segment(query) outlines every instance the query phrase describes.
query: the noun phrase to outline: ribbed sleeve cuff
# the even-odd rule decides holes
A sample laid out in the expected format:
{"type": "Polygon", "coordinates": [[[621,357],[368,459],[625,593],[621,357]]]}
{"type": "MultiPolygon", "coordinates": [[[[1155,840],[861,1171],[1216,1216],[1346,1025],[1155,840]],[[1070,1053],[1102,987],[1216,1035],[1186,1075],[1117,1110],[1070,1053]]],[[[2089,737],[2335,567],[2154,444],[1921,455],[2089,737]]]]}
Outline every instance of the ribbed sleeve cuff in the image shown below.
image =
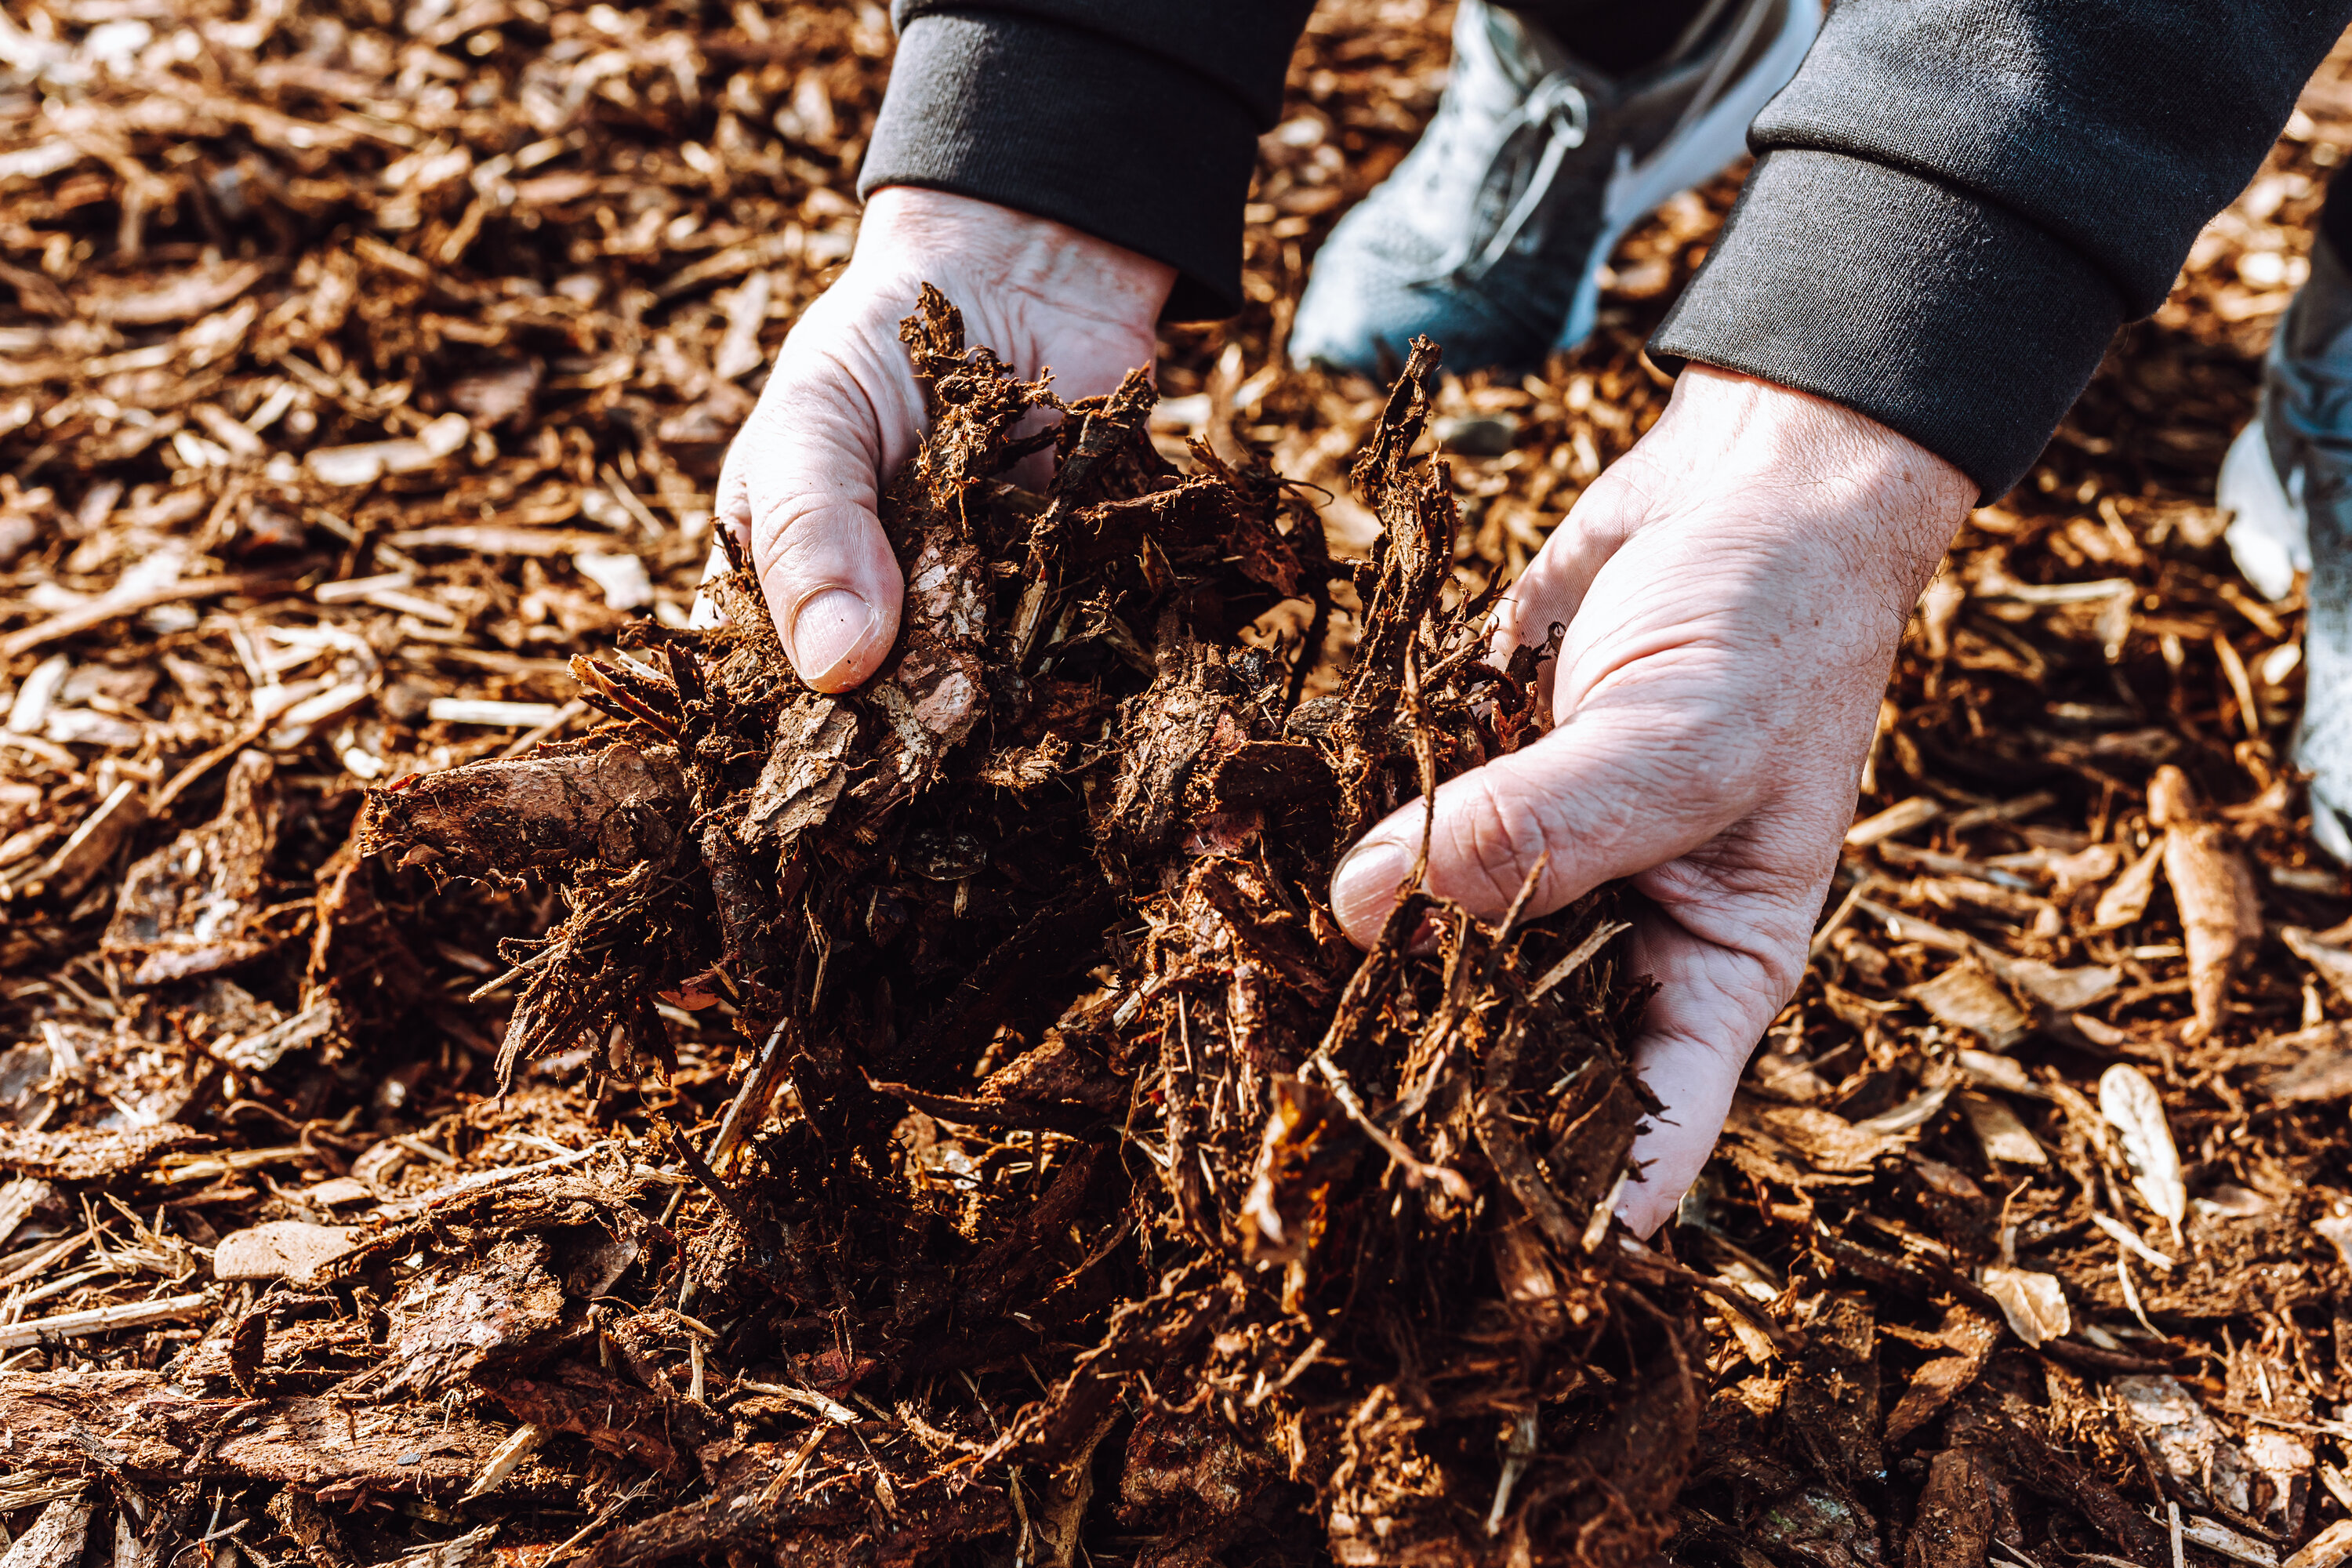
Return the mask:
{"type": "Polygon", "coordinates": [[[1020,16],[925,15],[907,26],[858,184],[861,195],[892,184],[941,189],[1057,221],[1174,267],[1180,275],[1165,314],[1172,321],[1227,316],[1241,309],[1242,215],[1256,156],[1256,126],[1242,100],[1192,72],[1094,33],[1020,16]]]}
{"type": "Polygon", "coordinates": [[[2063,414],[2085,385],[2126,315],[2119,291],[2078,252],[2023,218],[1937,183],[1871,161],[1822,152],[1780,149],[1760,159],[1710,257],[1651,342],[1654,356],[1731,369],[1823,397],[1875,419],[1948,459],[1973,479],[1988,500],[2005,492],[2028,472],[2063,414]]]}

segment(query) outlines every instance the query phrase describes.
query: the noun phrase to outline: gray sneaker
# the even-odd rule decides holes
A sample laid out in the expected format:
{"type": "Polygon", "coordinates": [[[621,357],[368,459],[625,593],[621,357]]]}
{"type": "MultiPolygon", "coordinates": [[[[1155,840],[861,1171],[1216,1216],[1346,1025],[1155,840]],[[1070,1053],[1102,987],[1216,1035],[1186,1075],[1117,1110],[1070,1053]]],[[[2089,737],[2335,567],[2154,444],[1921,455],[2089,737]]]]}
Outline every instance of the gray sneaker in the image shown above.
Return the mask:
{"type": "Polygon", "coordinates": [[[1427,334],[1444,346],[1449,369],[1530,365],[1590,336],[1597,311],[1600,273],[1621,237],[1668,197],[1710,178],[1743,153],[1748,122],[1795,72],[1822,21],[1822,0],[1714,0],[1662,66],[1619,80],[1579,62],[1560,43],[1513,13],[1478,0],[1464,0],[1455,17],[1452,77],[1429,128],[1394,173],[1341,220],[1318,255],[1288,341],[1294,363],[1383,376],[1404,359],[1412,337],[1427,334]]]}
{"type": "Polygon", "coordinates": [[[2275,602],[2291,593],[2297,571],[2309,573],[2305,644],[2305,700],[2293,754],[2295,766],[2309,773],[2314,838],[2339,862],[2352,863],[2352,276],[2324,237],[2313,245],[2310,276],[2281,319],[2267,354],[2259,413],[2231,447],[2219,477],[2217,505],[2232,515],[2226,537],[2240,569],[2265,597],[2275,602]]]}

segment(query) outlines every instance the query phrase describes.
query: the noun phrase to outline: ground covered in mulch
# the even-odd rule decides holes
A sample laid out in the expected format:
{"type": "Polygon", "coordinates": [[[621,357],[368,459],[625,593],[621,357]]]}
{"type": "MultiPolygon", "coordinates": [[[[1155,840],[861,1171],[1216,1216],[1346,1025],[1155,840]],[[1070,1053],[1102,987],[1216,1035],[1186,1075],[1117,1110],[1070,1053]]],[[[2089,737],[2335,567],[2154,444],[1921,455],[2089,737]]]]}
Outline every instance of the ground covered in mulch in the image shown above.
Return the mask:
{"type": "Polygon", "coordinates": [[[1496,671],[1475,658],[1486,602],[1664,401],[1640,338],[1704,252],[1735,184],[1676,199],[1616,257],[1599,339],[1538,376],[1457,380],[1418,360],[1391,390],[1289,373],[1277,352],[1316,241],[1404,150],[1443,82],[1444,12],[1406,0],[1318,12],[1253,194],[1244,317],[1170,334],[1160,371],[1024,437],[1053,392],[1006,374],[935,299],[905,329],[940,423],[886,507],[916,592],[899,653],[867,689],[836,700],[798,688],[742,579],[717,582],[726,628],[688,630],[719,459],[787,326],[851,247],[854,175],[891,45],[881,7],[38,0],[0,24],[0,1506],[9,1564],[658,1562],[1139,1563],[1675,1562],[1734,1568],[2335,1565],[2352,1552],[2352,887],[2315,851],[2290,771],[2301,602],[2266,603],[2231,570],[2210,496],[2331,166],[2352,147],[2352,86],[2332,60],[2258,179],[2200,241],[2171,302],[2127,333],[2026,485],[1973,517],[1913,620],[1810,975],[1759,1050],[1716,1162],[1653,1247],[1608,1226],[1609,1198],[1647,1099],[1619,1055],[1643,987],[1616,957],[1614,895],[1499,927],[1417,901],[1367,958],[1337,934],[1321,892],[1349,833],[1420,789],[1538,735],[1530,660],[1496,671]],[[1004,478],[1049,446],[1056,478],[1034,495],[1004,478]]]}

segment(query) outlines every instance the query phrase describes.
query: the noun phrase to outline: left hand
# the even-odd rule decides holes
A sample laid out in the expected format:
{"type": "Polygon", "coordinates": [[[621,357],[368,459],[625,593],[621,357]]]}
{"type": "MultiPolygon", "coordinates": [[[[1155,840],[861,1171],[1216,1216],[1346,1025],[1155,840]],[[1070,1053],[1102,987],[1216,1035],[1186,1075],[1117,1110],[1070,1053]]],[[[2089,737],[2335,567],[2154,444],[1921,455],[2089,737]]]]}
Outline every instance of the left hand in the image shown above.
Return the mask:
{"type": "MultiPolygon", "coordinates": [[[[1502,647],[1542,640],[1554,622],[1568,629],[1549,684],[1555,729],[1536,744],[1449,782],[1439,790],[1430,847],[1429,889],[1491,919],[1505,910],[1541,854],[1550,858],[1530,912],[1554,910],[1609,879],[1626,879],[1642,903],[1628,942],[1631,968],[1660,983],[1633,1049],[1636,1066],[1667,1110],[1639,1137],[1619,1214],[1643,1236],[1663,1225],[1709,1155],[1750,1051],[1801,979],[1811,931],[1847,831],[1893,657],[1910,613],[1977,492],[1958,468],[1868,417],[1771,383],[1692,364],[1654,428],[1590,488],[1517,584],[1500,621],[1502,647]]],[[[1374,938],[1415,858],[1425,815],[1416,801],[1373,827],[1334,873],[1334,910],[1360,945],[1374,938]]]]}

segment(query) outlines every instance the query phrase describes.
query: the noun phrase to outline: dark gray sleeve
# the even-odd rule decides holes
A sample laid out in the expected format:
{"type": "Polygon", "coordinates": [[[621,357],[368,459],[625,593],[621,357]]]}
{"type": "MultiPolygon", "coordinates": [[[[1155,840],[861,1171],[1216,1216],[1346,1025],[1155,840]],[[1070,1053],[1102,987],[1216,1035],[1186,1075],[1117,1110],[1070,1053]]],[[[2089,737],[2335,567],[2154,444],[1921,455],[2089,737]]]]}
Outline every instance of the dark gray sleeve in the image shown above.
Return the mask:
{"type": "Polygon", "coordinates": [[[1869,416],[1947,458],[1994,497],[2021,479],[2094,371],[2116,327],[2160,305],[2198,231],[2249,179],[2291,112],[2299,90],[2352,16],[2352,0],[1841,0],[1793,82],[1759,114],[1749,138],[1760,158],[1718,243],[1652,342],[1660,358],[1712,363],[1817,394],[1869,416]]]}
{"type": "Polygon", "coordinates": [[[1312,0],[1024,0],[960,5],[899,0],[893,12],[902,36],[859,183],[861,195],[886,184],[910,184],[952,191],[1053,219],[1174,266],[1180,278],[1167,312],[1173,321],[1219,317],[1239,310],[1243,213],[1261,133],[1279,117],[1286,63],[1312,0]]]}

